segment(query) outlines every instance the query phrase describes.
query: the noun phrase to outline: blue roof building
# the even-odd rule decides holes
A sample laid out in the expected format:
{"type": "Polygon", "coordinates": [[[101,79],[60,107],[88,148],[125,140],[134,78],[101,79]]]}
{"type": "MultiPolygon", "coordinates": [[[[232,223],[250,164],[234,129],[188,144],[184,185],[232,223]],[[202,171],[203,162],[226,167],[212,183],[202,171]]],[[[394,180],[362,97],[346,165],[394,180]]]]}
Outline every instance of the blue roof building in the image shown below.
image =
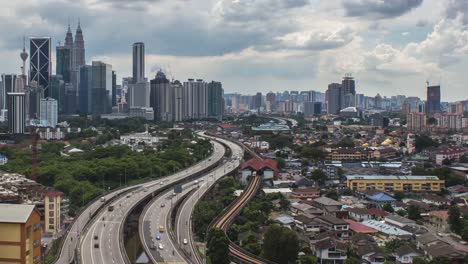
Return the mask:
{"type": "Polygon", "coordinates": [[[378,193],[373,195],[367,196],[368,199],[373,201],[376,202],[393,202],[397,200],[394,198],[384,193],[378,193]]]}

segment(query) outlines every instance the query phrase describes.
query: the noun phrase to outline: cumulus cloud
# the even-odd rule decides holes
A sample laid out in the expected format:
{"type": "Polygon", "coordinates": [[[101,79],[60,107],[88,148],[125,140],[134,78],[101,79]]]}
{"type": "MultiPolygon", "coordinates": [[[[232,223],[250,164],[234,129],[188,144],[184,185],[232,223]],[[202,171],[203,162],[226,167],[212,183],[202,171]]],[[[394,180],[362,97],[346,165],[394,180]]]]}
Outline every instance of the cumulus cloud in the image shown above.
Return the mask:
{"type": "Polygon", "coordinates": [[[446,0],[446,6],[447,4],[446,10],[446,14],[448,18],[455,18],[460,14],[464,14],[464,24],[468,24],[468,1],[464,0],[446,0]]]}
{"type": "Polygon", "coordinates": [[[343,46],[347,44],[352,40],[354,36],[354,32],[351,28],[347,27],[343,27],[334,31],[328,31],[325,29],[320,30],[320,29],[312,31],[296,32],[287,34],[277,38],[282,43],[284,47],[292,49],[322,50],[331,49],[343,46]]]}
{"type": "Polygon", "coordinates": [[[397,17],[402,15],[421,5],[423,0],[343,0],[342,3],[346,13],[349,16],[364,16],[382,18],[386,18],[397,17]]]}

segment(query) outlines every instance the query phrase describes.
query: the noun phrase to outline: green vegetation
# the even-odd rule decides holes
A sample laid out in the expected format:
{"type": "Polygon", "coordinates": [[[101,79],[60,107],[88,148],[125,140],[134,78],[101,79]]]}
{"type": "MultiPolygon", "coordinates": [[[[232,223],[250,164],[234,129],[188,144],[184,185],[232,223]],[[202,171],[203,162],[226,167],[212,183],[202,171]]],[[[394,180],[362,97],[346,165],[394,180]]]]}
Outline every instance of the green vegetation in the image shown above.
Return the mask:
{"type": "Polygon", "coordinates": [[[431,169],[426,169],[422,167],[419,166],[417,167],[412,168],[412,175],[431,175],[438,176],[440,180],[445,180],[445,186],[448,187],[460,184],[460,185],[464,185],[468,184],[468,181],[463,177],[453,174],[450,168],[446,167],[431,169]]]}
{"type": "Polygon", "coordinates": [[[325,152],[321,149],[315,146],[311,145],[303,145],[300,151],[300,156],[305,158],[309,158],[315,160],[320,160],[325,158],[325,152]]]}
{"type": "Polygon", "coordinates": [[[229,253],[229,241],[226,235],[222,229],[214,228],[209,230],[207,237],[207,249],[206,256],[207,254],[208,263],[217,264],[230,264],[229,253]]]}
{"type": "Polygon", "coordinates": [[[285,200],[282,194],[278,193],[267,194],[259,193],[255,198],[248,203],[246,207],[244,207],[242,211],[228,231],[228,235],[232,241],[237,241],[239,234],[250,231],[256,232],[260,232],[260,227],[267,225],[269,221],[268,219],[270,214],[274,209],[272,201],[279,200],[280,208],[281,206],[284,208],[289,206],[288,201],[280,201],[285,200]]]}
{"type": "Polygon", "coordinates": [[[293,142],[292,137],[283,135],[276,135],[273,134],[269,135],[263,135],[261,136],[262,140],[266,141],[269,143],[271,151],[272,150],[281,149],[285,147],[293,148],[294,146],[293,142]]]}
{"type": "Polygon", "coordinates": [[[448,222],[450,226],[450,230],[457,234],[461,234],[462,230],[464,229],[460,211],[457,205],[451,205],[448,211],[448,222]]]}
{"type": "Polygon", "coordinates": [[[334,145],[334,147],[338,147],[351,148],[355,147],[355,145],[354,141],[350,138],[343,138],[343,139],[334,145]]]}
{"type": "Polygon", "coordinates": [[[415,145],[416,151],[419,152],[423,150],[424,149],[431,147],[437,147],[438,145],[438,143],[428,136],[426,135],[418,135],[420,136],[416,136],[415,145]]]}
{"type": "MultiPolygon", "coordinates": [[[[159,151],[148,148],[140,153],[134,152],[126,146],[112,146],[106,147],[87,145],[88,150],[68,156],[61,156],[64,144],[54,142],[42,144],[38,157],[38,182],[47,186],[52,186],[65,193],[70,200],[70,210],[71,214],[94,198],[106,191],[128,183],[139,182],[157,178],[174,172],[191,165],[207,156],[211,150],[212,146],[208,140],[200,139],[195,139],[190,131],[184,135],[189,137],[184,138],[179,131],[170,135],[171,140],[161,145],[159,151]],[[191,140],[196,140],[198,144],[190,144],[191,140]]],[[[2,146],[0,152],[9,156],[9,163],[2,168],[6,171],[20,173],[30,177],[31,171],[31,150],[27,148],[14,148],[7,146],[2,146]]]]}
{"type": "Polygon", "coordinates": [[[273,224],[268,227],[266,231],[264,236],[263,251],[263,256],[267,259],[274,262],[278,263],[282,263],[289,264],[296,263],[297,256],[299,251],[299,240],[296,233],[292,230],[288,228],[273,224]]]}
{"type": "Polygon", "coordinates": [[[225,208],[235,200],[234,191],[241,188],[240,182],[238,182],[235,178],[231,177],[226,177],[218,182],[214,187],[202,200],[198,202],[194,209],[193,218],[194,233],[198,237],[201,242],[205,240],[207,230],[209,225],[223,210],[225,208]]]}
{"type": "Polygon", "coordinates": [[[412,220],[418,220],[422,218],[419,206],[415,205],[410,205],[407,210],[408,218],[412,220]]]}

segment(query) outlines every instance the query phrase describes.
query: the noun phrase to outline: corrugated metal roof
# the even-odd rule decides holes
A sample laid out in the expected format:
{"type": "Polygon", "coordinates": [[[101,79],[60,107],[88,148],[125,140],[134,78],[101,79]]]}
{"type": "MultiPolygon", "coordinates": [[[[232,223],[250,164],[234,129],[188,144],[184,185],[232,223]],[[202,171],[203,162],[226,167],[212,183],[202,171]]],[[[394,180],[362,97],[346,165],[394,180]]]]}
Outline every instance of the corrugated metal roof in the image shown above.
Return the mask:
{"type": "Polygon", "coordinates": [[[383,175],[349,175],[345,177],[349,180],[363,179],[368,180],[438,180],[440,179],[436,176],[403,176],[383,175]]]}
{"type": "Polygon", "coordinates": [[[26,223],[26,222],[34,209],[35,205],[30,205],[10,204],[0,204],[0,222],[5,223],[26,223]]]}

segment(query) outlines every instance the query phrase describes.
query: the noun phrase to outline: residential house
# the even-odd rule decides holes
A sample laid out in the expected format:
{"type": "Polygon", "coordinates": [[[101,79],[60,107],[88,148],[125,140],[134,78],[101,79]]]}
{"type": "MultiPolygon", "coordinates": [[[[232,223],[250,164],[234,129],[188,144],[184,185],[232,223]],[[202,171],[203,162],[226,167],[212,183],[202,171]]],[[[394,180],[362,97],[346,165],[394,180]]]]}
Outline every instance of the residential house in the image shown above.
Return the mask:
{"type": "Polygon", "coordinates": [[[315,242],[312,246],[314,254],[317,258],[319,264],[344,264],[347,258],[347,253],[346,245],[338,240],[332,236],[333,237],[327,237],[315,242]]]}
{"type": "Polygon", "coordinates": [[[375,229],[369,227],[358,222],[348,219],[343,219],[349,224],[349,229],[354,232],[352,233],[369,234],[375,234],[379,232],[375,229]]]}
{"type": "Polygon", "coordinates": [[[369,149],[363,148],[335,148],[337,149],[332,149],[327,155],[328,160],[335,161],[365,161],[370,159],[371,157],[371,152],[369,149]]]}
{"type": "Polygon", "coordinates": [[[397,150],[391,147],[387,147],[385,148],[379,148],[373,151],[371,155],[371,157],[376,159],[378,160],[387,159],[391,159],[397,157],[398,153],[397,150]]]}
{"type": "Polygon", "coordinates": [[[303,231],[301,232],[306,232],[319,233],[320,231],[321,223],[315,219],[316,217],[317,216],[305,215],[302,214],[295,217],[294,218],[295,225],[296,229],[303,231]]]}
{"type": "Polygon", "coordinates": [[[396,227],[374,220],[366,220],[368,221],[363,221],[362,224],[374,229],[378,230],[380,235],[387,238],[391,239],[396,238],[404,239],[408,239],[412,237],[411,233],[396,227]]]}
{"type": "Polygon", "coordinates": [[[4,165],[8,163],[8,159],[6,155],[2,154],[0,154],[0,165],[4,165]]]}
{"type": "Polygon", "coordinates": [[[423,252],[419,250],[406,245],[395,250],[392,255],[396,258],[396,263],[403,264],[413,264],[413,258],[425,256],[423,252]]]}
{"type": "Polygon", "coordinates": [[[416,244],[418,249],[423,249],[439,243],[445,243],[436,236],[429,232],[427,232],[427,233],[416,236],[416,244]]]}
{"type": "Polygon", "coordinates": [[[327,231],[333,231],[339,239],[347,239],[351,237],[351,233],[349,229],[349,224],[345,221],[336,217],[329,215],[325,215],[323,216],[319,216],[316,218],[321,224],[321,226],[322,230],[327,231]]]}
{"type": "Polygon", "coordinates": [[[425,248],[424,251],[425,253],[431,260],[437,257],[445,257],[449,258],[452,262],[454,264],[460,264],[464,263],[465,253],[458,250],[453,246],[445,243],[438,243],[431,246],[425,248]]]}
{"type": "Polygon", "coordinates": [[[336,211],[340,211],[342,206],[342,203],[327,197],[323,196],[318,198],[317,198],[312,201],[311,202],[312,205],[324,211],[325,214],[330,214],[334,215],[336,211]]]}
{"type": "Polygon", "coordinates": [[[368,209],[364,208],[346,208],[346,211],[348,211],[349,216],[358,221],[370,220],[373,219],[371,214],[369,213],[368,209]]]}
{"type": "Polygon", "coordinates": [[[416,225],[416,222],[410,219],[397,215],[389,215],[385,217],[385,222],[388,224],[402,228],[406,226],[411,226],[416,225]]]}
{"type": "Polygon", "coordinates": [[[367,208],[368,212],[371,214],[372,218],[373,219],[377,220],[381,220],[388,215],[389,215],[389,213],[381,209],[377,208],[367,208]]]}
{"type": "Polygon", "coordinates": [[[294,218],[288,215],[280,215],[274,219],[274,221],[284,227],[288,227],[289,228],[293,226],[294,224],[294,218]]]}
{"type": "Polygon", "coordinates": [[[428,222],[438,230],[444,232],[450,230],[448,222],[448,211],[446,210],[441,210],[437,211],[430,211],[428,214],[428,222]]]}
{"type": "Polygon", "coordinates": [[[320,189],[318,188],[300,188],[296,189],[293,189],[290,195],[291,198],[302,199],[315,199],[319,197],[320,197],[320,189]]]}
{"type": "Polygon", "coordinates": [[[434,153],[435,161],[437,165],[442,165],[444,160],[448,160],[452,162],[459,162],[460,158],[468,151],[465,148],[461,147],[444,147],[440,148],[434,153]]]}
{"type": "Polygon", "coordinates": [[[426,194],[421,196],[421,201],[425,203],[434,205],[439,207],[443,206],[441,207],[449,206],[450,204],[450,199],[445,198],[445,197],[433,194],[426,194]]]}

